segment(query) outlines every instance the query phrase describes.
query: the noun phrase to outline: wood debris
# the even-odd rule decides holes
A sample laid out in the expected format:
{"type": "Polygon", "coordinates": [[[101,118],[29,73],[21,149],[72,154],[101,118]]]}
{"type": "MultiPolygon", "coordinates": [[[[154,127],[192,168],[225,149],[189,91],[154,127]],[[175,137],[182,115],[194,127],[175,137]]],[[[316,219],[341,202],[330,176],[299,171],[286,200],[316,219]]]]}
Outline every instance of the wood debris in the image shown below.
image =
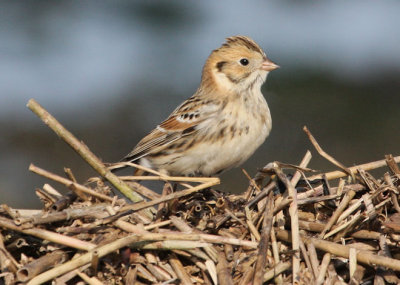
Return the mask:
{"type": "Polygon", "coordinates": [[[382,160],[350,167],[345,166],[323,151],[307,128],[306,133],[318,151],[340,169],[333,172],[316,174],[307,168],[312,156],[308,151],[298,166],[276,162],[269,163],[252,178],[247,174],[250,185],[239,194],[223,193],[212,188],[219,183],[219,178],[189,177],[170,177],[145,168],[149,176],[116,176],[81,142],[77,139],[35,101],[30,99],[28,106],[87,162],[100,174],[84,183],[75,180],[72,169],[65,169],[66,176],[62,177],[32,164],[29,169],[46,178],[46,184],[35,192],[43,203],[43,210],[30,210],[16,209],[4,204],[0,206],[0,279],[5,284],[25,283],[40,284],[51,281],[57,284],[74,284],[81,282],[92,284],[320,284],[345,284],[400,283],[400,209],[398,200],[400,187],[399,157],[388,155],[382,160]],[[165,184],[162,193],[143,186],[140,180],[162,180],[165,184]],[[369,170],[386,167],[383,177],[373,177],[369,170]],[[117,190],[125,197],[117,196],[117,190]]]}

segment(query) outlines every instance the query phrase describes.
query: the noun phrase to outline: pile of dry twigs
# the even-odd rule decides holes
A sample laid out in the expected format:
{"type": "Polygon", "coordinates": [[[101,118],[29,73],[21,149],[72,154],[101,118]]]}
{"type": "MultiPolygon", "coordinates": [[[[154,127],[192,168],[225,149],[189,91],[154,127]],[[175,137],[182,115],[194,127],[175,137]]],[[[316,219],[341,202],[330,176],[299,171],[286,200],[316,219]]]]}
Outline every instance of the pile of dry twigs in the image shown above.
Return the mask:
{"type": "Polygon", "coordinates": [[[261,169],[254,178],[249,178],[249,186],[239,195],[223,193],[211,188],[220,182],[218,178],[171,177],[144,168],[150,175],[141,177],[133,176],[116,176],[81,142],[70,133],[33,99],[27,105],[34,112],[93,167],[101,175],[83,184],[78,183],[70,169],[65,169],[66,177],[62,177],[31,164],[30,170],[47,178],[49,182],[35,191],[44,204],[43,210],[18,210],[5,205],[0,205],[0,255],[1,277],[6,285],[21,282],[40,284],[51,281],[55,284],[266,284],[274,283],[283,284],[371,284],[400,283],[400,251],[398,245],[400,238],[400,208],[398,202],[400,183],[399,157],[388,155],[383,160],[347,168],[323,151],[307,129],[306,133],[319,153],[338,167],[339,171],[317,174],[307,167],[312,155],[308,151],[298,166],[274,162],[261,169]],[[166,183],[160,195],[138,183],[138,180],[160,180],[166,183]],[[367,171],[384,166],[388,170],[381,178],[375,178],[367,171]],[[56,190],[58,184],[66,185],[70,192],[62,194],[56,190]],[[115,189],[124,195],[123,199],[114,194],[115,189]],[[173,191],[177,186],[181,190],[173,191]]]}

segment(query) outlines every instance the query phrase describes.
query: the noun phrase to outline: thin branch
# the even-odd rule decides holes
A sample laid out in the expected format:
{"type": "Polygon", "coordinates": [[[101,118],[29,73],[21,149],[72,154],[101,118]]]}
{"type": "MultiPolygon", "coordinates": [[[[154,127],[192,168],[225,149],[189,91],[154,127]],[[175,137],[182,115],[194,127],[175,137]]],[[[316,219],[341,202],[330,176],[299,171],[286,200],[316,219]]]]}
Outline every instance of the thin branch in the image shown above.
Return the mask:
{"type": "Polygon", "coordinates": [[[61,138],[81,156],[87,163],[103,177],[106,179],[117,189],[124,195],[132,201],[136,202],[143,201],[143,197],[135,192],[127,185],[109,170],[97,156],[94,155],[84,143],[80,141],[70,132],[64,127],[49,113],[38,103],[34,99],[30,99],[27,104],[27,107],[30,109],[47,125],[61,138]]]}

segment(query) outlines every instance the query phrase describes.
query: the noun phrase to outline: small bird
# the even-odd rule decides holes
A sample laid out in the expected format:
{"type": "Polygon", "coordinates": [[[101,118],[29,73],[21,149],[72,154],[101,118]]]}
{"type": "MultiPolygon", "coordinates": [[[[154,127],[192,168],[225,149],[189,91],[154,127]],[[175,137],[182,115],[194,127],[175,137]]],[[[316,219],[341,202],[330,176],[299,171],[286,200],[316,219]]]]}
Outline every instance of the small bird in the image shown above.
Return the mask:
{"type": "Polygon", "coordinates": [[[140,141],[135,147],[123,160],[136,163],[159,171],[164,174],[176,176],[210,176],[217,175],[228,169],[235,167],[246,161],[265,140],[269,134],[272,126],[270,111],[266,101],[261,92],[261,86],[264,82],[269,72],[279,67],[269,59],[257,43],[245,36],[233,36],[227,38],[225,43],[210,54],[204,66],[200,85],[194,95],[185,101],[172,112],[170,116],[140,141]]]}

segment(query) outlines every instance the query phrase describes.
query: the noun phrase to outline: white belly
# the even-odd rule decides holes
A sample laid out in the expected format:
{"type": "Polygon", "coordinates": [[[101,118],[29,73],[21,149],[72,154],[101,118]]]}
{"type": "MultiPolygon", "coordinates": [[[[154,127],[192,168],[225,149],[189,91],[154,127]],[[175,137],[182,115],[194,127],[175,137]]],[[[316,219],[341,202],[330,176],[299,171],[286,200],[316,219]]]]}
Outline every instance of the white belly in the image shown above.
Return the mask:
{"type": "Polygon", "coordinates": [[[212,139],[208,139],[200,140],[189,149],[182,153],[172,153],[165,157],[152,160],[142,161],[148,163],[155,168],[166,172],[172,175],[191,175],[210,176],[214,175],[241,164],[248,159],[265,140],[271,129],[271,119],[269,109],[264,99],[253,112],[243,112],[246,110],[241,110],[233,112],[226,112],[219,118],[214,118],[204,124],[198,134],[200,137],[213,133],[212,139]],[[220,128],[225,128],[223,135],[219,135],[220,128]]]}

